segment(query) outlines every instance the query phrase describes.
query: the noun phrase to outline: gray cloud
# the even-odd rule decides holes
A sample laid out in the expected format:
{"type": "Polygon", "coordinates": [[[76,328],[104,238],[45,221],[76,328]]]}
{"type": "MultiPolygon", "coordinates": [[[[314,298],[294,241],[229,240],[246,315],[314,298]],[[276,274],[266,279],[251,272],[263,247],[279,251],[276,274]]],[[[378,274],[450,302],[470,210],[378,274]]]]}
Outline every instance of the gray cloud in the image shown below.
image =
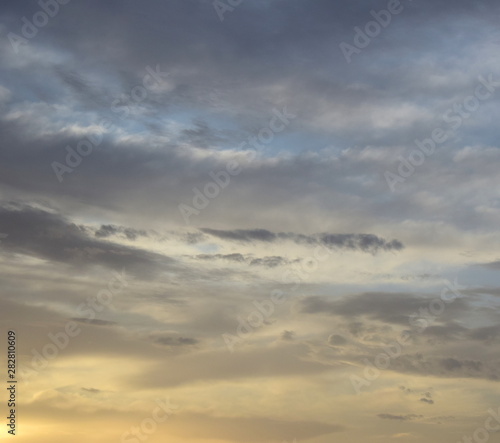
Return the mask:
{"type": "Polygon", "coordinates": [[[207,148],[211,146],[216,146],[222,144],[227,144],[228,142],[227,138],[209,126],[207,122],[196,120],[198,121],[194,121],[194,128],[186,129],[183,130],[181,139],[197,147],[207,148]]]}
{"type": "MultiPolygon", "coordinates": [[[[398,372],[425,375],[433,375],[438,377],[453,378],[476,378],[497,381],[500,375],[497,368],[498,362],[498,356],[488,356],[482,361],[465,358],[459,358],[450,356],[445,358],[441,357],[446,354],[446,346],[440,351],[442,355],[427,355],[425,356],[421,353],[404,354],[391,362],[391,369],[398,372]]],[[[464,356],[471,353],[472,347],[468,346],[461,350],[464,356]]]]}
{"type": "Polygon", "coordinates": [[[281,240],[289,240],[298,244],[323,245],[333,248],[356,250],[360,250],[366,252],[376,252],[380,250],[388,251],[391,250],[400,250],[404,248],[403,244],[397,240],[387,241],[374,235],[368,234],[322,234],[308,235],[289,233],[274,233],[264,229],[255,229],[219,230],[204,228],[202,232],[225,240],[245,242],[257,241],[268,242],[273,242],[281,240]]]}
{"type": "Polygon", "coordinates": [[[10,203],[0,207],[0,230],[10,233],[8,237],[3,240],[3,251],[29,255],[76,266],[86,266],[101,265],[118,270],[124,269],[139,276],[154,275],[172,267],[176,262],[172,259],[162,255],[105,241],[97,240],[88,236],[86,228],[72,223],[58,214],[27,205],[10,203]]]}
{"type": "Polygon", "coordinates": [[[116,322],[99,319],[78,318],[72,318],[71,320],[82,323],[85,323],[98,326],[109,326],[116,325],[116,322]]]}
{"type": "Polygon", "coordinates": [[[471,339],[476,340],[482,341],[491,342],[495,341],[500,335],[500,325],[497,325],[481,327],[470,330],[468,335],[471,339]]]}
{"type": "Polygon", "coordinates": [[[129,240],[136,240],[138,236],[148,237],[148,233],[144,230],[139,230],[125,227],[121,226],[109,225],[102,225],[99,229],[95,231],[95,236],[99,238],[106,238],[115,235],[119,234],[123,234],[123,236],[129,240]]]}
{"type": "Polygon", "coordinates": [[[481,264],[481,266],[483,266],[487,268],[495,270],[499,270],[500,268],[500,261],[492,261],[494,262],[490,262],[481,264]]]}
{"type": "Polygon", "coordinates": [[[413,420],[424,417],[421,415],[412,414],[402,415],[398,415],[383,413],[377,415],[378,417],[382,419],[395,420],[407,421],[408,420],[413,420]]]}
{"type": "Polygon", "coordinates": [[[230,254],[200,254],[195,257],[196,259],[209,261],[210,260],[224,260],[242,263],[247,261],[247,259],[244,255],[237,253],[234,253],[230,254]]]}
{"type": "Polygon", "coordinates": [[[293,331],[284,330],[281,334],[280,336],[281,340],[287,341],[291,341],[294,340],[296,333],[293,331]]]}
{"type": "Polygon", "coordinates": [[[220,230],[205,228],[200,230],[201,231],[212,236],[214,236],[221,239],[245,242],[256,241],[270,242],[275,241],[278,237],[276,234],[264,229],[248,229],[226,230],[220,230]]]}
{"type": "Polygon", "coordinates": [[[448,371],[453,371],[463,369],[470,370],[476,372],[481,371],[483,366],[482,362],[478,361],[466,360],[458,360],[454,358],[446,358],[440,362],[443,368],[448,371]]]}
{"type": "Polygon", "coordinates": [[[154,340],[157,343],[166,346],[180,347],[185,346],[191,346],[200,342],[196,339],[188,337],[176,336],[161,335],[155,337],[154,340]]]}
{"type": "Polygon", "coordinates": [[[94,388],[86,388],[82,387],[81,389],[86,392],[93,393],[91,394],[96,394],[102,392],[101,390],[94,388]]]}
{"type": "MultiPolygon", "coordinates": [[[[362,316],[392,324],[397,324],[409,326],[410,316],[414,315],[418,318],[425,318],[430,324],[434,318],[428,307],[432,301],[440,297],[420,296],[408,293],[372,292],[356,294],[333,299],[320,296],[309,296],[301,301],[301,311],[305,313],[336,315],[351,318],[362,316]],[[427,309],[427,316],[420,313],[422,309],[427,309]]],[[[456,298],[453,302],[447,305],[445,310],[439,317],[439,322],[451,321],[458,315],[462,315],[469,311],[469,305],[464,298],[456,298]]],[[[355,323],[351,325],[357,333],[363,328],[362,324],[355,323]]],[[[431,328],[430,333],[434,333],[443,329],[431,324],[431,328]]],[[[455,331],[461,328],[454,326],[455,331]]]]}
{"type": "Polygon", "coordinates": [[[273,268],[281,266],[300,261],[299,259],[291,260],[284,257],[278,256],[271,256],[256,258],[251,255],[245,255],[238,253],[233,253],[231,254],[200,254],[194,257],[197,259],[205,261],[218,260],[222,260],[234,262],[239,263],[245,263],[251,266],[261,266],[269,268],[273,268]]]}
{"type": "Polygon", "coordinates": [[[328,342],[330,345],[339,346],[345,345],[348,342],[346,338],[341,335],[337,334],[333,334],[328,337],[328,342]]]}
{"type": "Polygon", "coordinates": [[[419,401],[422,402],[430,404],[434,404],[434,400],[427,398],[423,397],[422,399],[421,397],[419,401]]]}

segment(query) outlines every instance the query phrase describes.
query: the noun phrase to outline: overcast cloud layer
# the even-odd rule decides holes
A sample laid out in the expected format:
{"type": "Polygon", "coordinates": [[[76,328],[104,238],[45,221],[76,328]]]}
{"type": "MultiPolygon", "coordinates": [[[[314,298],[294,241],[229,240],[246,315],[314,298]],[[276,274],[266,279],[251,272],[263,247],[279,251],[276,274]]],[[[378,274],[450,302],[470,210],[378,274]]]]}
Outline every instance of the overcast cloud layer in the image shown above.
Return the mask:
{"type": "Polygon", "coordinates": [[[150,442],[198,443],[411,441],[417,443],[457,442],[465,437],[497,439],[498,433],[483,426],[499,409],[500,267],[500,148],[500,62],[498,57],[500,4],[492,0],[311,1],[301,0],[212,0],[6,1],[0,7],[0,314],[3,334],[16,330],[20,372],[18,442],[31,443],[144,441],[130,427],[137,426],[150,442]],[[153,417],[158,399],[171,401],[168,417],[151,431],[143,420],[153,417]],[[47,346],[67,331],[77,331],[53,356],[47,346]]]}

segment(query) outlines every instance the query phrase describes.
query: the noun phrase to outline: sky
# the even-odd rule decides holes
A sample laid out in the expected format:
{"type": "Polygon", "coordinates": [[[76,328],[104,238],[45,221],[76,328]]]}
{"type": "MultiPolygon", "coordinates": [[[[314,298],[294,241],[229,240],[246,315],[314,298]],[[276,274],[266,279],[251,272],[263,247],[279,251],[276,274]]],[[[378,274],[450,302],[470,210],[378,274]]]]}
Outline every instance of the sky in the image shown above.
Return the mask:
{"type": "Polygon", "coordinates": [[[16,416],[14,429],[3,418],[2,438],[13,429],[18,443],[156,442],[189,443],[341,443],[380,442],[443,443],[500,441],[500,279],[499,124],[500,112],[499,3],[492,0],[385,0],[381,1],[287,0],[69,0],[3,1],[0,9],[0,299],[2,374],[7,378],[9,341],[15,336],[15,406],[9,407],[5,388],[0,412],[16,416]]]}

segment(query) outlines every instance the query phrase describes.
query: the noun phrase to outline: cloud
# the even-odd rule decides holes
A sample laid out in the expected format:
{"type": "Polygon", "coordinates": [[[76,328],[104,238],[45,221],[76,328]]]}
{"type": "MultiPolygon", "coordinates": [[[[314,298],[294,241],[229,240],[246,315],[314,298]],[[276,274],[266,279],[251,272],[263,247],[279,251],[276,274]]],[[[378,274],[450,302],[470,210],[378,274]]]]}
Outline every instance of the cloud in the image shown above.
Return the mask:
{"type": "Polygon", "coordinates": [[[110,326],[118,324],[116,322],[99,319],[78,318],[73,318],[70,320],[73,320],[80,323],[85,323],[97,326],[110,326]]]}
{"type": "Polygon", "coordinates": [[[172,258],[155,253],[95,239],[89,236],[87,228],[72,223],[62,216],[56,213],[23,204],[9,203],[0,207],[0,229],[9,233],[8,237],[2,241],[3,250],[76,266],[88,266],[100,265],[117,270],[125,269],[130,272],[142,277],[154,275],[173,267],[176,262],[172,258]]]}
{"type": "Polygon", "coordinates": [[[224,240],[244,242],[258,241],[263,242],[272,242],[289,240],[298,244],[317,245],[323,245],[332,248],[355,250],[359,250],[365,252],[389,251],[393,250],[398,251],[404,248],[403,244],[398,240],[387,241],[372,234],[322,234],[308,235],[289,233],[274,233],[264,229],[239,230],[218,230],[205,228],[200,231],[213,236],[224,240]]]}
{"type": "Polygon", "coordinates": [[[153,337],[156,344],[157,343],[166,346],[180,347],[185,346],[190,346],[195,345],[200,342],[196,339],[188,337],[176,336],[161,335],[153,337]]]}
{"type": "Polygon", "coordinates": [[[427,398],[423,397],[425,398],[420,398],[419,402],[424,402],[430,404],[434,404],[434,400],[427,398]]]}
{"type": "Polygon", "coordinates": [[[458,360],[454,358],[446,358],[441,361],[442,367],[448,371],[454,371],[462,369],[469,370],[475,372],[479,372],[483,369],[483,364],[481,361],[465,360],[458,360]]]}
{"type": "Polygon", "coordinates": [[[204,148],[220,145],[229,141],[220,131],[216,131],[212,128],[211,128],[207,122],[197,120],[193,122],[195,128],[183,129],[181,139],[194,146],[204,148]]]}
{"type": "MultiPolygon", "coordinates": [[[[391,370],[403,373],[426,375],[432,375],[437,377],[454,378],[475,378],[495,381],[499,380],[499,373],[497,368],[498,356],[489,356],[484,358],[484,361],[474,360],[470,358],[463,358],[459,359],[451,356],[442,357],[447,354],[445,343],[441,349],[433,355],[424,355],[420,352],[404,354],[391,362],[391,370]]],[[[463,357],[473,354],[474,346],[469,343],[465,343],[461,349],[463,357]]],[[[432,353],[432,348],[426,352],[432,353]]],[[[423,350],[427,348],[420,348],[423,350]]]]}
{"type": "Polygon", "coordinates": [[[473,340],[475,340],[491,342],[497,339],[500,335],[500,325],[496,324],[498,325],[479,327],[474,329],[470,329],[468,336],[473,340]]]}
{"type": "Polygon", "coordinates": [[[264,229],[250,229],[224,230],[220,230],[205,228],[200,230],[201,231],[212,236],[214,236],[221,239],[245,242],[256,241],[270,242],[275,241],[278,237],[276,234],[264,229]]]}
{"type": "Polygon", "coordinates": [[[284,330],[281,334],[280,339],[286,341],[290,341],[294,340],[296,333],[293,331],[284,330]]]}
{"type": "MultiPolygon", "coordinates": [[[[355,29],[364,29],[375,11],[387,8],[387,2],[314,0],[245,0],[219,20],[213,1],[91,0],[60,5],[58,14],[15,52],[8,37],[1,39],[0,132],[0,184],[3,202],[0,206],[1,318],[22,335],[25,347],[41,351],[71,317],[82,331],[27,391],[26,416],[41,442],[111,440],[150,414],[152,399],[171,387],[187,409],[156,431],[159,441],[209,440],[235,442],[364,440],[414,437],[405,427],[438,422],[463,399],[465,377],[476,394],[461,406],[460,423],[435,428],[435,441],[443,441],[489,402],[500,378],[498,278],[499,143],[500,98],[497,91],[465,119],[453,110],[469,108],[481,76],[497,78],[498,3],[484,0],[436,0],[402,1],[403,10],[347,64],[338,44],[354,43],[355,29]],[[349,375],[358,374],[404,331],[413,332],[408,345],[359,400],[348,393],[349,375]],[[239,323],[277,288],[291,296],[231,354],[227,351],[221,333],[236,333],[239,323]],[[455,274],[469,287],[419,334],[410,327],[410,317],[439,297],[439,282],[455,274]],[[134,277],[101,318],[87,321],[77,307],[105,287],[108,270],[123,270],[134,277]],[[383,174],[400,172],[402,159],[420,162],[417,144],[427,143],[438,126],[450,136],[391,192],[383,174]],[[336,251],[294,289],[282,283],[287,270],[318,248],[336,251]],[[101,141],[58,181],[53,162],[68,163],[68,150],[75,150],[88,136],[101,141]],[[225,171],[229,162],[237,162],[242,170],[205,205],[199,194],[214,189],[214,175],[225,171]],[[261,141],[273,119],[284,108],[297,116],[267,143],[261,141]],[[443,416],[423,419],[409,412],[384,413],[402,401],[417,409],[431,406],[443,416]],[[187,227],[178,207],[183,204],[199,208],[187,227]],[[89,379],[100,380],[106,396],[85,385],[89,379]],[[459,126],[455,130],[444,116],[451,111],[459,126]],[[66,396],[50,385],[53,380],[68,389],[66,396]],[[374,418],[359,430],[359,416],[374,418]],[[399,391],[386,388],[404,383],[412,387],[399,391]],[[251,161],[252,150],[258,143],[263,146],[251,161]],[[153,83],[150,70],[163,73],[153,83]],[[442,389],[438,404],[432,389],[442,389]],[[107,130],[101,119],[114,123],[107,130]],[[146,77],[154,84],[144,90],[146,77]]],[[[2,5],[0,30],[21,35],[24,17],[33,22],[37,3],[6,0],[2,5]]]]}
{"type": "Polygon", "coordinates": [[[338,334],[333,334],[328,337],[328,344],[335,346],[341,346],[345,345],[348,342],[346,338],[338,334]]]}
{"type": "Polygon", "coordinates": [[[99,229],[95,231],[95,236],[99,238],[105,238],[119,234],[123,234],[126,239],[130,240],[136,240],[139,236],[148,237],[148,233],[144,230],[139,230],[120,226],[110,225],[102,225],[99,229]]]}
{"type": "Polygon", "coordinates": [[[206,261],[217,260],[224,260],[239,263],[243,263],[247,264],[251,266],[261,266],[269,268],[273,268],[289,264],[299,260],[295,260],[291,261],[284,257],[278,256],[269,256],[265,257],[255,258],[251,255],[243,255],[239,253],[234,253],[230,254],[200,254],[194,257],[197,259],[206,261]]]}
{"type": "MultiPolygon", "coordinates": [[[[419,296],[409,293],[373,292],[354,294],[338,298],[331,298],[320,296],[309,296],[300,301],[300,312],[311,314],[323,314],[340,316],[348,318],[355,318],[361,316],[365,316],[370,319],[382,321],[386,323],[410,326],[410,316],[415,315],[419,318],[424,318],[425,314],[420,314],[421,310],[427,308],[436,297],[424,296],[419,296]]],[[[452,303],[448,304],[443,312],[439,317],[439,321],[453,320],[457,315],[464,314],[469,309],[469,305],[464,298],[456,298],[452,303]]],[[[432,326],[431,320],[433,316],[429,313],[426,318],[428,323],[432,326]]],[[[356,329],[362,328],[361,324],[354,323],[352,326],[356,329]]],[[[431,333],[441,330],[434,328],[431,333]]]]}
{"type": "Polygon", "coordinates": [[[412,414],[404,415],[396,415],[384,413],[381,413],[376,416],[382,419],[407,421],[408,420],[413,420],[424,417],[421,415],[412,414]]]}
{"type": "Polygon", "coordinates": [[[101,390],[94,388],[86,388],[82,387],[81,389],[86,392],[93,393],[91,394],[96,394],[102,392],[101,390]]]}

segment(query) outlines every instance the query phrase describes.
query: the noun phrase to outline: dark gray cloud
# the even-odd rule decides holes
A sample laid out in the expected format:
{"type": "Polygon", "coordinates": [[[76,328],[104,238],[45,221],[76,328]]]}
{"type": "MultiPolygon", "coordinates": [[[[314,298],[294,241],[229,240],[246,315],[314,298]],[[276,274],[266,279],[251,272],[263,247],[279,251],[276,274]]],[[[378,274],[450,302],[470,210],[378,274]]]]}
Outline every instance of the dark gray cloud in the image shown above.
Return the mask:
{"type": "Polygon", "coordinates": [[[239,253],[234,253],[230,254],[200,254],[194,257],[197,259],[210,261],[208,260],[225,260],[232,261],[240,263],[246,262],[247,258],[243,255],[239,253]]]}
{"type": "Polygon", "coordinates": [[[219,230],[204,228],[202,232],[225,240],[245,242],[257,241],[266,242],[273,242],[281,240],[287,240],[292,241],[298,244],[319,245],[324,245],[328,247],[341,249],[360,250],[364,252],[377,252],[380,250],[388,251],[393,250],[400,250],[404,248],[403,244],[398,240],[394,240],[388,241],[371,234],[323,234],[307,235],[291,233],[274,233],[264,229],[257,229],[219,230]]]}
{"type": "Polygon", "coordinates": [[[458,360],[454,358],[445,358],[440,363],[445,370],[450,371],[454,371],[464,369],[469,370],[475,372],[480,372],[483,366],[483,363],[479,361],[465,360],[458,360]]]}
{"type": "Polygon", "coordinates": [[[121,234],[129,240],[136,240],[140,236],[144,237],[148,237],[148,233],[144,230],[138,230],[136,229],[113,225],[102,225],[99,229],[95,231],[95,236],[99,238],[105,238],[119,234],[121,234]]]}
{"type": "Polygon", "coordinates": [[[341,346],[347,344],[348,340],[344,337],[341,335],[337,334],[333,334],[328,337],[328,344],[335,346],[341,346]]]}
{"type": "Polygon", "coordinates": [[[245,255],[238,253],[234,253],[230,254],[200,254],[194,257],[197,259],[206,261],[217,260],[224,260],[239,263],[245,263],[251,266],[261,266],[269,268],[273,268],[281,266],[300,261],[300,259],[290,260],[284,257],[278,256],[271,256],[256,258],[251,255],[245,255]]]}
{"type": "Polygon", "coordinates": [[[471,327],[467,328],[456,322],[451,321],[441,325],[432,325],[427,327],[423,333],[426,336],[430,336],[434,338],[448,342],[455,341],[461,341],[472,340],[492,344],[500,337],[500,325],[498,324],[480,327],[471,327]]]}
{"type": "Polygon", "coordinates": [[[256,241],[271,242],[277,240],[278,236],[274,233],[264,229],[248,229],[226,230],[219,230],[213,229],[205,228],[201,230],[202,232],[221,239],[245,242],[256,241]]]}
{"type": "Polygon", "coordinates": [[[92,393],[93,394],[97,394],[103,391],[100,390],[95,388],[86,388],[82,387],[81,389],[86,392],[92,393]]]}
{"type": "MultiPolygon", "coordinates": [[[[492,356],[485,356],[484,361],[481,361],[469,358],[450,356],[443,358],[446,353],[446,344],[441,351],[442,355],[424,355],[420,352],[404,354],[391,362],[391,369],[398,372],[410,374],[431,375],[438,377],[451,378],[470,378],[485,379],[495,381],[499,380],[498,361],[498,357],[492,356]]],[[[474,348],[466,345],[461,352],[464,356],[471,353],[470,350],[474,348]]]]}
{"type": "Polygon", "coordinates": [[[281,334],[280,336],[281,340],[287,341],[291,341],[294,340],[295,336],[296,335],[294,331],[284,330],[281,334]]]}
{"type": "Polygon", "coordinates": [[[200,342],[196,339],[188,337],[163,335],[154,337],[154,342],[166,346],[175,347],[179,347],[195,345],[200,342]]]}
{"type": "Polygon", "coordinates": [[[402,415],[397,415],[385,413],[382,413],[377,415],[378,417],[382,419],[395,420],[407,421],[408,420],[413,420],[424,417],[421,415],[412,414],[402,415]]]}
{"type": "Polygon", "coordinates": [[[184,241],[188,244],[195,244],[199,243],[203,241],[207,238],[207,236],[199,232],[191,232],[189,233],[183,234],[181,238],[184,241]]]}
{"type": "Polygon", "coordinates": [[[229,140],[218,131],[214,130],[207,122],[197,120],[193,122],[194,124],[194,128],[184,129],[182,132],[181,141],[185,141],[197,147],[206,148],[212,146],[227,145],[229,140]]]}
{"type": "Polygon", "coordinates": [[[495,270],[499,270],[500,268],[500,261],[492,261],[494,262],[489,262],[481,265],[487,268],[495,270]]]}
{"type": "Polygon", "coordinates": [[[465,295],[466,294],[473,296],[487,295],[500,296],[500,288],[496,287],[474,287],[472,288],[468,288],[463,291],[465,295]]]}
{"type": "MultiPolygon", "coordinates": [[[[443,327],[439,327],[441,323],[448,323],[450,327],[446,328],[446,333],[457,333],[463,329],[452,322],[459,316],[467,315],[472,309],[465,297],[454,299],[452,303],[446,304],[444,310],[438,315],[433,315],[430,309],[431,303],[436,300],[440,300],[440,289],[434,298],[428,295],[419,296],[411,293],[371,292],[350,295],[335,299],[322,296],[311,296],[304,298],[301,302],[301,311],[310,314],[325,314],[353,318],[365,316],[370,319],[382,321],[386,323],[409,326],[411,315],[414,320],[421,319],[426,321],[425,333],[430,326],[430,333],[444,334],[443,327]]],[[[363,325],[355,322],[350,326],[358,333],[363,329],[363,325]]]]}
{"type": "Polygon", "coordinates": [[[56,213],[23,204],[10,203],[0,206],[0,230],[10,234],[3,241],[2,251],[28,255],[76,266],[89,266],[100,265],[120,271],[124,269],[139,276],[154,275],[171,268],[175,264],[175,260],[162,255],[101,240],[97,240],[88,235],[88,229],[70,222],[64,217],[56,213]]]}
{"type": "Polygon", "coordinates": [[[101,326],[109,326],[116,325],[117,323],[113,321],[99,319],[79,318],[72,318],[71,320],[81,323],[92,324],[90,325],[101,326]]]}
{"type": "Polygon", "coordinates": [[[419,401],[422,402],[429,404],[434,404],[434,400],[427,398],[423,397],[422,399],[421,397],[419,401]]]}
{"type": "Polygon", "coordinates": [[[445,340],[447,341],[465,339],[469,331],[468,329],[456,322],[452,321],[442,325],[431,325],[426,328],[423,334],[427,336],[431,336],[434,338],[445,340]]]}
{"type": "Polygon", "coordinates": [[[424,392],[418,391],[415,390],[404,386],[400,386],[399,389],[405,393],[414,396],[418,396],[418,401],[421,402],[431,405],[435,403],[432,397],[432,393],[429,391],[424,392]]]}
{"type": "Polygon", "coordinates": [[[250,261],[250,265],[261,266],[272,268],[285,265],[294,262],[301,261],[298,259],[292,261],[280,256],[268,256],[270,257],[255,258],[250,261]]]}
{"type": "Polygon", "coordinates": [[[495,342],[500,336],[500,324],[497,325],[481,327],[469,330],[469,334],[468,335],[472,340],[476,340],[488,342],[495,342]]]}

